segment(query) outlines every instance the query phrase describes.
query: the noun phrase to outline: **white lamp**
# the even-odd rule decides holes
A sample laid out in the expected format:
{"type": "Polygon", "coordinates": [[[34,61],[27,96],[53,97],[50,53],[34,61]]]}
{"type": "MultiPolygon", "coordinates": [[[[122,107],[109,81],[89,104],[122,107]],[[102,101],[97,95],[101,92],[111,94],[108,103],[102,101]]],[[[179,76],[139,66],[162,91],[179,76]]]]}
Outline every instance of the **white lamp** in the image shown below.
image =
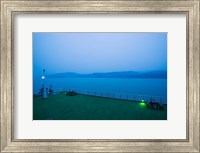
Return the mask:
{"type": "Polygon", "coordinates": [[[44,80],[43,83],[44,92],[43,93],[43,98],[46,99],[48,98],[47,89],[46,91],[45,83],[45,68],[43,71],[43,74],[41,78],[42,79],[44,80]]]}

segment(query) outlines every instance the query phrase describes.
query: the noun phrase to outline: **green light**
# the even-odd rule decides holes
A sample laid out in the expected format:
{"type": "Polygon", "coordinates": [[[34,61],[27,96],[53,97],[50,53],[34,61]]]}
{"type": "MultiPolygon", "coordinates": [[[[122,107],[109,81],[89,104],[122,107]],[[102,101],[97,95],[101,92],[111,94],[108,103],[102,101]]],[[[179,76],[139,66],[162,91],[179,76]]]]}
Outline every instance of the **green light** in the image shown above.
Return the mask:
{"type": "Polygon", "coordinates": [[[144,100],[140,100],[142,101],[139,103],[140,106],[145,107],[146,106],[146,102],[145,104],[144,100]]]}
{"type": "Polygon", "coordinates": [[[146,103],[142,102],[139,104],[142,106],[146,106],[146,103]]]}

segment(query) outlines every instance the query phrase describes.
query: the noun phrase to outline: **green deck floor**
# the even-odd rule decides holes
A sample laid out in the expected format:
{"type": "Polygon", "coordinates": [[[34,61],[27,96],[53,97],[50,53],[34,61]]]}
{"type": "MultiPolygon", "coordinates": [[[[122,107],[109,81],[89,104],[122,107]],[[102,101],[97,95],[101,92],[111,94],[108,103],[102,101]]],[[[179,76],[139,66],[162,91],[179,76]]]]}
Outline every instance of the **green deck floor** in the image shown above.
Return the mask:
{"type": "Polygon", "coordinates": [[[48,99],[42,99],[42,97],[33,97],[33,120],[167,120],[167,110],[154,110],[147,108],[147,106],[140,103],[131,101],[114,99],[99,97],[89,96],[85,95],[67,96],[64,94],[57,95],[53,95],[48,97],[48,99]]]}

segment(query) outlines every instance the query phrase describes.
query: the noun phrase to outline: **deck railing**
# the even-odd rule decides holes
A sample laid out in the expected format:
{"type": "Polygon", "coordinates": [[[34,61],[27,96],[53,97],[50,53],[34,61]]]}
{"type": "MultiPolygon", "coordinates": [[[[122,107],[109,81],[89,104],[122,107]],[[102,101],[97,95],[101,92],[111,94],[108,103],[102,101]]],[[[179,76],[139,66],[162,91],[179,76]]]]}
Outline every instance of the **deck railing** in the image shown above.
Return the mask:
{"type": "Polygon", "coordinates": [[[72,89],[63,88],[59,88],[55,90],[55,93],[57,93],[65,91],[75,91],[80,94],[95,96],[102,97],[110,98],[119,99],[127,100],[140,101],[144,100],[146,102],[150,102],[150,100],[152,100],[156,102],[158,102],[162,104],[167,104],[167,97],[155,96],[145,95],[141,95],[129,93],[114,92],[102,91],[93,90],[79,89],[74,89],[70,88],[72,89]]]}

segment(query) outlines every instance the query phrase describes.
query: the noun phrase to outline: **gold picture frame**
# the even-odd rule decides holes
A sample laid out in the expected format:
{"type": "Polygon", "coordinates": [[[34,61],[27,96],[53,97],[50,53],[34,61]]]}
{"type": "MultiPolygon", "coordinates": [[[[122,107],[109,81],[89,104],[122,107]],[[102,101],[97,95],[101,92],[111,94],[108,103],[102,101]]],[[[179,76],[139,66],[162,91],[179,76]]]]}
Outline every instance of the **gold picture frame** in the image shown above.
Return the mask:
{"type": "Polygon", "coordinates": [[[1,98],[1,132],[0,130],[1,138],[1,147],[0,152],[47,152],[200,152],[199,134],[199,126],[200,122],[199,117],[199,94],[200,90],[199,81],[200,76],[199,49],[199,14],[200,10],[199,8],[200,0],[185,0],[181,1],[177,0],[147,0],[143,1],[135,0],[120,1],[118,0],[108,1],[94,0],[78,1],[68,0],[64,1],[56,0],[48,0],[50,1],[42,0],[38,1],[32,0],[0,0],[1,4],[1,64],[1,86],[0,84],[1,92],[0,100],[1,98]],[[186,120],[187,122],[187,138],[183,140],[179,139],[168,140],[162,139],[164,140],[139,140],[135,139],[131,140],[119,139],[114,139],[104,140],[99,139],[93,140],[78,140],[80,139],[72,140],[69,139],[65,140],[44,140],[46,139],[38,140],[18,140],[13,138],[13,130],[14,126],[13,122],[14,94],[13,86],[14,84],[14,70],[13,35],[13,20],[16,14],[20,13],[81,13],[144,13],[148,14],[152,13],[159,14],[167,13],[172,14],[177,14],[182,13],[187,15],[187,60],[186,58],[187,66],[187,83],[186,81],[187,89],[187,108],[186,112],[187,116],[186,120]]]}

